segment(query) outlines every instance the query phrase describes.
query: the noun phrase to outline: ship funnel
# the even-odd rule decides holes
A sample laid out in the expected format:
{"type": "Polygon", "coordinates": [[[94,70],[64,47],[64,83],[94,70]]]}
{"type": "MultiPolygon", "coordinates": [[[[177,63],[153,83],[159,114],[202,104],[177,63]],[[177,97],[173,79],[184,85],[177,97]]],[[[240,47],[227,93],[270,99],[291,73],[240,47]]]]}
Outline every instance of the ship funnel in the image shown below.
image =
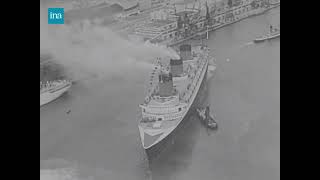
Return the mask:
{"type": "Polygon", "coordinates": [[[180,56],[182,59],[183,60],[189,60],[193,59],[191,51],[191,45],[189,44],[183,44],[185,45],[181,45],[180,48],[180,56]]]}
{"type": "Polygon", "coordinates": [[[183,62],[181,58],[179,59],[170,59],[170,72],[171,72],[173,77],[177,77],[181,76],[181,75],[183,72],[183,62]]]}
{"type": "Polygon", "coordinates": [[[165,74],[167,73],[161,73],[159,76],[159,95],[162,97],[167,97],[172,95],[173,93],[173,84],[172,75],[171,73],[165,74]]]}

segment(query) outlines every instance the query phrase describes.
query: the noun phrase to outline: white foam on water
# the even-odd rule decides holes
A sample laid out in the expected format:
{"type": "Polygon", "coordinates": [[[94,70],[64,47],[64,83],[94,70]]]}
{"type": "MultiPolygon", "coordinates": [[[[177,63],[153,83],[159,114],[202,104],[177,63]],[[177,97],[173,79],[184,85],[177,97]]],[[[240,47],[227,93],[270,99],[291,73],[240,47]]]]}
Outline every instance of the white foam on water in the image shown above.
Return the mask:
{"type": "Polygon", "coordinates": [[[245,46],[253,45],[255,43],[252,41],[247,43],[246,42],[245,46]]]}

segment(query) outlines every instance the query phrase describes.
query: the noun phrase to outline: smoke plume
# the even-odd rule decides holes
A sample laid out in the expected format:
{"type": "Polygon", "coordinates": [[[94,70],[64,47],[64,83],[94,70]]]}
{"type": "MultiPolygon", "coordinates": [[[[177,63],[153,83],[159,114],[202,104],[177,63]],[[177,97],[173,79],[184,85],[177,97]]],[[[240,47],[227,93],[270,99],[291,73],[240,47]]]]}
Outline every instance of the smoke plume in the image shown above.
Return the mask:
{"type": "Polygon", "coordinates": [[[86,73],[92,73],[99,76],[107,76],[111,74],[120,74],[125,71],[137,71],[142,68],[151,68],[151,62],[158,57],[179,57],[176,52],[166,47],[145,43],[141,43],[133,42],[121,37],[116,33],[106,27],[90,25],[90,22],[84,22],[82,27],[78,26],[64,25],[52,25],[47,23],[46,9],[41,6],[40,13],[40,49],[41,53],[47,53],[51,54],[56,62],[62,65],[72,74],[78,78],[82,76],[86,73]]]}

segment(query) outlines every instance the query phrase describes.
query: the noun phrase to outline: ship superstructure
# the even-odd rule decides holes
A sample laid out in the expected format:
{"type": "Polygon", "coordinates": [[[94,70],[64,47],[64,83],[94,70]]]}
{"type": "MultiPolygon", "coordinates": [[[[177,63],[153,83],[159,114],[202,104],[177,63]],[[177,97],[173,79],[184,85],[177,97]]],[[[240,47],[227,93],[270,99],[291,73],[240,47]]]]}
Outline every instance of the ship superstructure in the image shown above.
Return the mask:
{"type": "Polygon", "coordinates": [[[194,102],[201,86],[205,80],[209,63],[209,49],[204,46],[199,46],[191,47],[191,45],[186,44],[180,46],[180,59],[170,59],[169,63],[158,62],[152,73],[148,93],[143,104],[140,104],[141,112],[141,116],[139,126],[140,135],[142,144],[148,155],[158,152],[164,142],[168,141],[168,137],[175,131],[181,122],[185,119],[188,112],[191,111],[194,102]]]}

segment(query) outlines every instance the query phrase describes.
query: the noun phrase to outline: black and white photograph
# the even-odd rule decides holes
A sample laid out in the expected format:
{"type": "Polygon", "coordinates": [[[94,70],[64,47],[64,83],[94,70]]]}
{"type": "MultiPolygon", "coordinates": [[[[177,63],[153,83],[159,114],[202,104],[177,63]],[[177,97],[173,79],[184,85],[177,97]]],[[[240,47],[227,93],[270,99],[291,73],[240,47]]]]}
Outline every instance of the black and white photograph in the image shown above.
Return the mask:
{"type": "Polygon", "coordinates": [[[40,180],[280,180],[280,0],[40,0],[40,180]]]}

